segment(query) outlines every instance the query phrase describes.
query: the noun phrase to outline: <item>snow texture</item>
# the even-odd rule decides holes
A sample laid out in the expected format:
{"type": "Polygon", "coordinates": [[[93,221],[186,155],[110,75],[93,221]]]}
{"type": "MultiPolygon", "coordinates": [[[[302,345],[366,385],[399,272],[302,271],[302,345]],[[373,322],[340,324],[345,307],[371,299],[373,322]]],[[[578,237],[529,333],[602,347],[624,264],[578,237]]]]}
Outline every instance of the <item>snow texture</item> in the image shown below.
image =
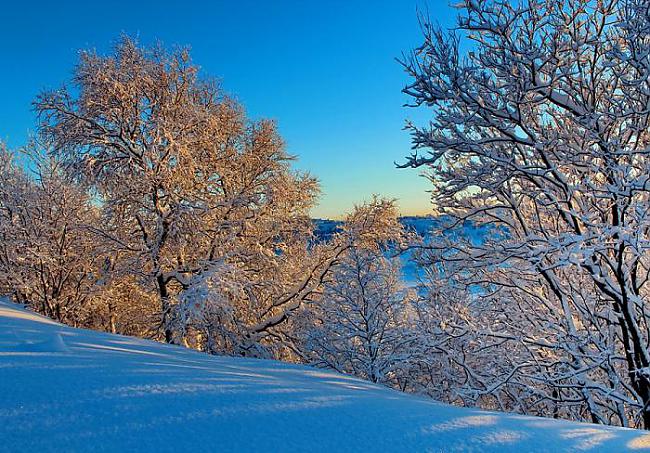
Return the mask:
{"type": "Polygon", "coordinates": [[[0,451],[182,451],[186,450],[231,451],[365,451],[499,452],[516,451],[599,451],[650,450],[650,435],[642,431],[457,408],[390,390],[355,378],[306,367],[271,361],[210,356],[178,347],[133,338],[65,327],[7,302],[0,302],[0,451]]]}

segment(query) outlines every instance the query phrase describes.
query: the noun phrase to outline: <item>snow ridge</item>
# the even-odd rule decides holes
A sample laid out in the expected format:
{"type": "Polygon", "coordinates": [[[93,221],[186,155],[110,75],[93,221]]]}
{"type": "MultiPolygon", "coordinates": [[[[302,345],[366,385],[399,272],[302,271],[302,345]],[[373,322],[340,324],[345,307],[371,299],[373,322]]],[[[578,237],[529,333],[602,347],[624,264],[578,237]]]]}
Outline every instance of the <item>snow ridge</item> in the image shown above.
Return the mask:
{"type": "Polygon", "coordinates": [[[96,451],[175,451],[195,449],[229,452],[262,451],[377,451],[498,452],[617,451],[650,449],[650,436],[642,431],[496,413],[447,406],[428,399],[414,397],[344,375],[273,361],[210,356],[170,345],[67,327],[8,303],[0,303],[0,451],[85,451],[91,446],[96,451]]]}

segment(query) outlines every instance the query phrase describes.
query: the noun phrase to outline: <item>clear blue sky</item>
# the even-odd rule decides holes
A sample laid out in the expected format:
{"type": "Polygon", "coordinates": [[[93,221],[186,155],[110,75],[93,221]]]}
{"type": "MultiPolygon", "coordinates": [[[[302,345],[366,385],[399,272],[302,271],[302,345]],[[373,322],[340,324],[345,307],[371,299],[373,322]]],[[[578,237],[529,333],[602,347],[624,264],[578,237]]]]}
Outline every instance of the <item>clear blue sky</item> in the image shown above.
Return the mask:
{"type": "MultiPolygon", "coordinates": [[[[190,45],[194,60],[206,74],[220,78],[225,89],[239,99],[253,118],[268,117],[276,120],[290,152],[300,157],[297,167],[309,171],[320,179],[323,192],[320,204],[312,214],[321,217],[337,217],[374,193],[397,198],[403,214],[423,214],[429,211],[428,183],[414,170],[396,170],[392,162],[401,160],[410,151],[409,136],[402,128],[407,117],[424,122],[427,114],[402,107],[406,99],[399,90],[409,81],[394,58],[421,43],[415,7],[425,5],[419,0],[365,1],[259,1],[245,0],[192,2],[134,1],[128,2],[70,1],[8,2],[3,5],[0,45],[3,61],[0,73],[0,137],[12,147],[23,145],[36,124],[30,103],[41,90],[55,88],[69,80],[79,49],[92,48],[107,53],[122,32],[136,37],[145,45],[160,39],[165,45],[190,45]]],[[[456,13],[445,0],[428,0],[429,15],[444,26],[452,26],[456,13]]]]}

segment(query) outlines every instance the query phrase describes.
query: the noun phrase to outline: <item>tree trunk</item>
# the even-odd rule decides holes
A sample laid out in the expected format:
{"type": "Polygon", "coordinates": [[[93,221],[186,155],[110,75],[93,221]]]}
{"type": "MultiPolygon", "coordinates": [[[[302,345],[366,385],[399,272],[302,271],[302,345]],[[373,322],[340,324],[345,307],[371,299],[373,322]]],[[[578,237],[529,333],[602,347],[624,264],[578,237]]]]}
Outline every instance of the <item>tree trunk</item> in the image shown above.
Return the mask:
{"type": "Polygon", "coordinates": [[[170,324],[170,312],[169,295],[167,287],[167,282],[162,274],[157,275],[157,283],[161,307],[162,317],[161,324],[164,330],[165,343],[173,344],[174,340],[173,331],[170,324]]]}

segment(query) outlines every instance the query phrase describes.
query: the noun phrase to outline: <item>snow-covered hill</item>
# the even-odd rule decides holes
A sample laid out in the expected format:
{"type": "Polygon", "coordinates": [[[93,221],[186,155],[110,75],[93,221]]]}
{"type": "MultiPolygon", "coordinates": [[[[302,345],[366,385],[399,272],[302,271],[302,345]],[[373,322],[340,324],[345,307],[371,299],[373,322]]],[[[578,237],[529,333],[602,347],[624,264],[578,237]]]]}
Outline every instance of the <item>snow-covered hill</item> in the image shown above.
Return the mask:
{"type": "Polygon", "coordinates": [[[650,448],[650,434],[639,431],[457,408],[403,394],[346,376],[305,367],[270,361],[208,356],[185,349],[132,338],[65,327],[8,303],[0,303],[0,451],[239,451],[307,452],[329,451],[428,451],[443,452],[466,451],[617,451],[650,448]]]}

